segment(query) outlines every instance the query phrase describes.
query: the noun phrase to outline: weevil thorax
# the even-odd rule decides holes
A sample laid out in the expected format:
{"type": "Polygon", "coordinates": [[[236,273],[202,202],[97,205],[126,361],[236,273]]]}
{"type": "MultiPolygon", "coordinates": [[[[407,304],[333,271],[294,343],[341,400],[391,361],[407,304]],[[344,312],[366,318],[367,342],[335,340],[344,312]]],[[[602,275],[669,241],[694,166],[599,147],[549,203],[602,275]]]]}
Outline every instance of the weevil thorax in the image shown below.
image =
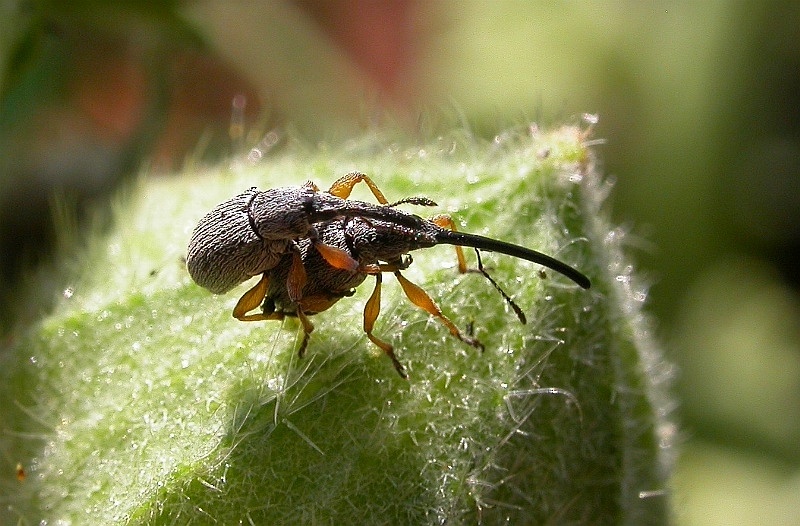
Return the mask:
{"type": "Polygon", "coordinates": [[[315,202],[319,194],[306,185],[301,187],[283,187],[257,192],[253,197],[248,211],[252,228],[263,240],[281,240],[302,238],[308,235],[311,225],[315,202]]]}
{"type": "Polygon", "coordinates": [[[431,232],[431,228],[439,228],[427,221],[420,219],[416,227],[411,227],[391,221],[387,221],[376,219],[366,219],[357,217],[346,223],[345,231],[351,241],[352,249],[354,253],[370,262],[377,261],[395,261],[412,251],[424,248],[432,247],[437,244],[431,232]]]}
{"type": "Polygon", "coordinates": [[[290,239],[263,239],[253,228],[250,216],[251,205],[254,197],[261,193],[256,188],[252,188],[220,204],[202,218],[192,233],[187,252],[187,268],[192,278],[196,283],[214,293],[221,294],[253,276],[260,274],[276,266],[287,249],[290,239]]]}

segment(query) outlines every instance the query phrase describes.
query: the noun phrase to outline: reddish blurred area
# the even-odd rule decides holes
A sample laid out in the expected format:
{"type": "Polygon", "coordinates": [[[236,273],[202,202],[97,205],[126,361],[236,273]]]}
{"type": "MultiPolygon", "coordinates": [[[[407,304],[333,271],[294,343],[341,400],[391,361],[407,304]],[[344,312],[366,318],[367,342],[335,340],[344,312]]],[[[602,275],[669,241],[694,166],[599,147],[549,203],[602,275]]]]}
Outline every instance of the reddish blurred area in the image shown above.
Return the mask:
{"type": "MultiPolygon", "coordinates": [[[[212,141],[207,147],[216,152],[230,146],[228,134],[234,97],[245,97],[244,119],[247,125],[254,125],[265,111],[269,111],[273,120],[264,126],[276,125],[283,114],[280,108],[265,108],[262,101],[270,97],[212,49],[189,42],[155,41],[152,37],[141,38],[140,27],[130,33],[108,32],[93,27],[89,36],[86,28],[58,27],[72,64],[64,99],[45,118],[49,127],[61,128],[52,119],[68,121],[64,128],[77,129],[114,149],[125,150],[126,146],[144,144],[146,148],[138,148],[139,157],[157,171],[171,170],[179,167],[188,154],[204,154],[195,150],[201,140],[212,141]],[[152,133],[154,126],[157,130],[156,136],[138,137],[142,132],[152,133]],[[149,116],[160,121],[157,126],[144,120],[149,116]]],[[[404,108],[413,96],[414,1],[377,2],[366,0],[337,0],[326,2],[295,0],[294,4],[324,33],[378,90],[379,105],[390,108],[404,108]]]]}
{"type": "MultiPolygon", "coordinates": [[[[289,111],[275,106],[263,78],[258,84],[210,45],[182,16],[180,3],[123,2],[117,5],[89,1],[71,6],[43,3],[35,13],[20,13],[20,19],[29,22],[20,29],[4,74],[0,105],[0,234],[0,304],[12,307],[18,280],[53,254],[56,236],[51,207],[55,198],[65,201],[80,221],[89,209],[103,208],[102,203],[119,184],[145,167],[149,173],[167,173],[180,168],[186,159],[210,162],[245,153],[239,150],[253,145],[242,141],[243,130],[268,130],[292,119],[289,111]]],[[[367,0],[337,0],[330,2],[296,0],[290,4],[359,71],[375,90],[379,107],[404,109],[413,95],[413,0],[374,2],[367,0]]],[[[0,329],[7,327],[8,312],[0,312],[0,329]]]]}
{"type": "Polygon", "coordinates": [[[322,2],[314,0],[294,0],[294,4],[307,14],[378,88],[381,101],[390,107],[401,108],[413,99],[415,82],[413,77],[415,45],[419,38],[415,33],[419,28],[415,26],[416,2],[412,0],[395,0],[386,2],[370,0],[334,0],[322,2]]]}
{"type": "Polygon", "coordinates": [[[90,37],[80,30],[73,34],[64,35],[75,28],[60,28],[62,38],[69,47],[71,67],[67,74],[64,98],[44,117],[50,127],[54,126],[52,119],[62,119],[68,123],[64,127],[82,129],[89,139],[103,143],[113,150],[124,151],[132,145],[145,144],[145,148],[137,148],[141,161],[151,163],[151,168],[160,171],[178,168],[185,157],[194,151],[204,134],[209,134],[222,145],[226,144],[234,97],[243,96],[248,102],[245,111],[246,121],[254,123],[261,109],[258,89],[223,59],[209,50],[195,46],[160,42],[155,50],[152,42],[137,42],[136,35],[105,34],[96,32],[90,37]],[[139,137],[144,133],[155,131],[155,136],[139,137]]]}

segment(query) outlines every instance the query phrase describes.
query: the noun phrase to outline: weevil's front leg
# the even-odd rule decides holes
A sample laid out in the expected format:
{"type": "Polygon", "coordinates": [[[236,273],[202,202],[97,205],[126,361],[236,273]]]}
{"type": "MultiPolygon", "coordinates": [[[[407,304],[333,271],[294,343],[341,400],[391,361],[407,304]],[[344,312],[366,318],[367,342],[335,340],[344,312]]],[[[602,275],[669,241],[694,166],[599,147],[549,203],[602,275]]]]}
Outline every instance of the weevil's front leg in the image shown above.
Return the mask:
{"type": "Polygon", "coordinates": [[[259,307],[264,299],[268,290],[269,278],[268,273],[264,272],[257,284],[245,293],[239,300],[234,308],[232,316],[241,321],[251,321],[280,320],[284,318],[283,313],[264,313],[246,314],[259,307]]]}
{"type": "Polygon", "coordinates": [[[453,336],[468,344],[481,350],[485,347],[477,339],[467,336],[462,335],[456,326],[444,315],[436,304],[428,294],[421,288],[408,280],[397,271],[394,274],[400,283],[403,290],[411,302],[435,317],[439,318],[442,322],[450,331],[453,336]]]}
{"type": "Polygon", "coordinates": [[[287,290],[289,298],[297,307],[296,313],[302,324],[304,333],[302,342],[298,351],[298,356],[302,358],[304,354],[311,333],[315,328],[304,312],[301,303],[303,299],[303,290],[308,278],[302,259],[301,253],[297,245],[294,245],[292,257],[292,264],[287,279],[287,290]]]}
{"type": "Polygon", "coordinates": [[[369,339],[377,346],[383,350],[385,354],[389,357],[398,373],[403,379],[407,379],[407,375],[404,367],[396,357],[392,345],[378,338],[372,334],[375,322],[380,312],[381,291],[382,275],[379,273],[375,274],[376,280],[375,288],[365,306],[363,328],[369,339]]]}
{"type": "MultiPolygon", "coordinates": [[[[444,214],[432,217],[430,221],[440,227],[450,229],[448,230],[457,231],[456,225],[451,216],[444,214]]],[[[462,247],[458,246],[455,246],[458,263],[459,274],[468,272],[465,258],[462,247]]]]}
{"type": "Polygon", "coordinates": [[[314,329],[313,323],[309,320],[308,315],[322,312],[328,309],[345,296],[352,295],[349,291],[341,293],[322,293],[304,297],[300,301],[297,307],[297,315],[300,320],[303,327],[304,333],[303,339],[298,350],[298,357],[303,358],[311,333],[314,329]]]}
{"type": "Polygon", "coordinates": [[[404,255],[395,262],[384,264],[361,264],[342,249],[321,243],[315,243],[314,245],[329,265],[333,267],[339,269],[347,270],[351,272],[362,272],[368,274],[376,274],[406,269],[410,265],[412,260],[410,255],[404,255]]]}
{"type": "Polygon", "coordinates": [[[346,200],[350,195],[354,186],[360,182],[366,183],[379,203],[384,205],[389,204],[387,200],[369,176],[360,172],[351,172],[335,181],[327,193],[346,200]]]}

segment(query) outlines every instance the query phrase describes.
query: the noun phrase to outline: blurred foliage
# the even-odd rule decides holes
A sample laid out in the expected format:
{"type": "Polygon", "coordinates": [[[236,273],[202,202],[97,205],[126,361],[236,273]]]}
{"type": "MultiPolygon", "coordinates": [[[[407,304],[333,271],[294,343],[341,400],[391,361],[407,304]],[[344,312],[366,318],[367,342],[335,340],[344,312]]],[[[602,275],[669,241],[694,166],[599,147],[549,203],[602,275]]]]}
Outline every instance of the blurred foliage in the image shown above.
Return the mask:
{"type": "MultiPolygon", "coordinates": [[[[225,3],[209,1],[170,4],[158,17],[166,41],[180,40],[228,63],[251,84],[249,107],[261,101],[261,124],[242,142],[255,145],[264,131],[283,124],[309,138],[347,137],[354,130],[380,122],[426,137],[459,123],[488,138],[514,121],[560,122],[588,110],[601,116],[595,134],[607,142],[598,149],[607,172],[618,180],[613,196],[615,217],[631,225],[629,238],[643,273],[651,279],[648,307],[658,317],[660,337],[671,344],[672,357],[684,373],[678,385],[684,408],[689,466],[718,465],[729,455],[739,490],[736,499],[749,498],[750,509],[767,509],[774,501],[761,499],[767,479],[774,495],[798,495],[800,393],[796,392],[800,352],[797,263],[800,229],[800,6],[795,2],[552,3],[515,1],[396,2],[393,25],[378,17],[370,24],[364,2],[336,0],[327,10],[311,8],[308,2],[225,3]],[[374,76],[387,69],[364,67],[369,63],[396,64],[392,91],[374,76]],[[354,36],[372,35],[371,45],[354,36]],[[404,45],[405,53],[387,51],[404,45]]],[[[107,154],[103,141],[64,142],[63,137],[93,137],[80,126],[29,141],[23,133],[33,111],[48,106],[52,85],[64,76],[64,61],[45,26],[33,23],[57,12],[46,2],[4,2],[0,36],[3,81],[0,198],[26,178],[8,178],[5,163],[45,159],[54,173],[76,173],[81,184],[97,173],[115,178],[124,162],[96,163],[94,172],[74,160],[126,158],[136,164],[142,151],[153,153],[158,130],[171,122],[162,106],[151,106],[153,128],[137,128],[111,152],[132,152],[130,157],[107,154]],[[15,89],[27,103],[11,115],[7,106],[15,89]],[[58,160],[76,168],[64,171],[58,160]]],[[[703,488],[704,501],[696,500],[694,484],[711,481],[682,472],[678,480],[690,523],[724,523],[707,503],[733,495],[728,487],[703,488]]],[[[56,284],[39,280],[40,292],[5,296],[4,303],[31,304],[24,319],[34,319],[56,284]]],[[[150,3],[124,2],[123,8],[146,12],[150,3]]],[[[57,21],[74,20],[69,7],[59,7],[57,21]]],[[[20,198],[2,203],[18,218],[20,198]]],[[[225,129],[230,118],[205,116],[225,129]]],[[[84,2],[93,10],[114,2],[84,2]]]]}
{"type": "MultiPolygon", "coordinates": [[[[145,165],[166,170],[197,148],[207,160],[230,154],[229,126],[233,96],[254,94],[254,89],[206,47],[201,36],[179,15],[177,2],[110,2],[85,0],[78,2],[5,2],[2,14],[7,27],[0,92],[0,333],[8,331],[15,318],[30,321],[46,310],[53,280],[31,281],[30,271],[82,237],[78,232],[97,209],[104,209],[109,195],[145,165]]],[[[95,220],[105,223],[108,217],[95,220]]]]}

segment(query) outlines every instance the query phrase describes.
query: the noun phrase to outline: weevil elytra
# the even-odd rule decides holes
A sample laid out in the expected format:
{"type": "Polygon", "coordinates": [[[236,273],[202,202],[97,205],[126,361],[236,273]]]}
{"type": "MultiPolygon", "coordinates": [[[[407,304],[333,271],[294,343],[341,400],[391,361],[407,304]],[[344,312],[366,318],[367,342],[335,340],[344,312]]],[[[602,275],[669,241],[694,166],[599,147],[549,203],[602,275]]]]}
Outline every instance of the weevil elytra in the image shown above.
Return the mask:
{"type": "Polygon", "coordinates": [[[401,272],[411,264],[410,251],[442,244],[455,245],[460,273],[468,271],[462,247],[474,248],[478,257],[478,269],[503,296],[524,324],[524,314],[483,268],[478,250],[494,251],[540,264],[566,276],[583,288],[590,288],[590,280],[579,271],[543,253],[494,239],[457,231],[450,216],[441,215],[428,219],[395,208],[400,204],[430,206],[436,204],[426,198],[412,197],[390,204],[367,175],[355,172],[338,179],[328,192],[322,192],[311,182],[301,187],[279,188],[262,192],[252,189],[221,204],[203,218],[193,233],[188,252],[187,266],[192,277],[197,283],[215,293],[222,293],[252,276],[261,274],[261,280],[241,297],[232,314],[241,321],[279,320],[287,316],[298,316],[305,333],[298,352],[302,356],[313,328],[308,316],[324,311],[344,297],[352,296],[355,290],[370,274],[376,277],[375,287],[364,309],[364,329],[369,339],[389,356],[399,374],[405,379],[405,369],[395,356],[393,347],[373,334],[374,323],[380,313],[380,295],[383,273],[392,272],[411,302],[440,320],[455,337],[474,347],[484,348],[477,339],[460,331],[423,289],[406,279],[401,272]],[[347,199],[354,185],[363,181],[369,186],[379,205],[347,199]],[[247,314],[261,306],[261,312],[247,314]]]}

